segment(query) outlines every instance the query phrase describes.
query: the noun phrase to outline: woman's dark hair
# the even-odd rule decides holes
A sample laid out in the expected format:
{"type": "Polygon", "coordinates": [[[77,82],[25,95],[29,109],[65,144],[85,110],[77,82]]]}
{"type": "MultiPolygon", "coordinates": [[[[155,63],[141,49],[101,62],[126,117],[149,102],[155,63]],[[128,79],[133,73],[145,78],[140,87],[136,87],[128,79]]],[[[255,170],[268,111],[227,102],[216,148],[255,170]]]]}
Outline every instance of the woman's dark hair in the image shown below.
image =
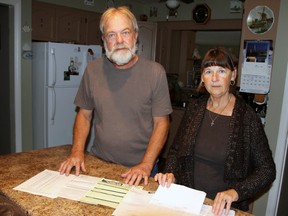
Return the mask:
{"type": "MultiPolygon", "coordinates": [[[[217,48],[213,48],[207,51],[202,61],[201,66],[201,76],[205,68],[212,66],[219,66],[221,67],[230,69],[232,71],[236,69],[236,68],[234,65],[231,54],[223,47],[215,47],[217,48]]],[[[201,81],[198,88],[198,90],[201,94],[202,93],[206,92],[206,90],[201,81]]],[[[235,90],[236,85],[231,85],[230,88],[230,92],[236,91],[235,90]]]]}

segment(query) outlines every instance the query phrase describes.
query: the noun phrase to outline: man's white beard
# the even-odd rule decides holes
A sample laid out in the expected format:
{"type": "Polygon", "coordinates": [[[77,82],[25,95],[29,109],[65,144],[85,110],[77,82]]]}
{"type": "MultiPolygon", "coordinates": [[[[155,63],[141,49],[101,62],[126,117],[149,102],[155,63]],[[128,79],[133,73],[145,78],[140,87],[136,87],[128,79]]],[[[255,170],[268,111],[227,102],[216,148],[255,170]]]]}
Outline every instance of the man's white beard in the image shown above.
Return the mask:
{"type": "Polygon", "coordinates": [[[118,65],[124,65],[130,62],[133,57],[134,57],[137,50],[137,46],[135,41],[133,48],[132,49],[128,47],[128,46],[124,44],[116,45],[113,47],[111,51],[108,50],[106,42],[104,42],[104,46],[107,58],[114,63],[118,65]],[[121,50],[116,50],[119,49],[121,50]]]}

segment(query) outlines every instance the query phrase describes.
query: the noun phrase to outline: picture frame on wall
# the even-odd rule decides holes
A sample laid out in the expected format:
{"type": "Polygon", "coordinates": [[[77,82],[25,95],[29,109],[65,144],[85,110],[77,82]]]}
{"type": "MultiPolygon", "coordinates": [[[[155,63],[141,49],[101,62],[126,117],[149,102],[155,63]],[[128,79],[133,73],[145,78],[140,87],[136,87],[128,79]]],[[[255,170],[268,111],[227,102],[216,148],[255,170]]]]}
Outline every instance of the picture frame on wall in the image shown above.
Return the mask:
{"type": "Polygon", "coordinates": [[[243,9],[243,2],[239,0],[231,0],[230,3],[230,13],[242,13],[243,9]]]}
{"type": "Polygon", "coordinates": [[[94,0],[84,0],[84,5],[94,6],[94,0]]]}

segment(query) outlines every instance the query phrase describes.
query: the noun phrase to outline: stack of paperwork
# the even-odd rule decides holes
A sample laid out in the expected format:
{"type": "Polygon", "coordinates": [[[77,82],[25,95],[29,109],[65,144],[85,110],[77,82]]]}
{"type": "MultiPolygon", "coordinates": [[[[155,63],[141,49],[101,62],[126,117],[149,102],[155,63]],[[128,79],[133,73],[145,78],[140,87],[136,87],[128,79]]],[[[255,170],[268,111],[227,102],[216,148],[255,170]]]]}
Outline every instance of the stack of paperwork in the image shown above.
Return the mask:
{"type": "MultiPolygon", "coordinates": [[[[62,175],[58,172],[49,170],[46,169],[13,189],[17,190],[47,197],[52,198],[60,197],[92,204],[99,204],[107,206],[114,208],[121,202],[124,197],[133,186],[121,183],[117,181],[111,180],[85,175],[80,175],[78,176],[70,174],[70,176],[62,175]]],[[[138,187],[139,190],[143,187],[138,187]]]]}
{"type": "MultiPolygon", "coordinates": [[[[115,210],[112,215],[115,216],[145,216],[149,215],[170,216],[215,216],[212,212],[212,206],[207,205],[203,203],[206,195],[203,191],[199,191],[183,186],[175,184],[172,184],[170,188],[159,186],[156,192],[149,192],[144,190],[140,190],[136,188],[132,188],[127,194],[122,201],[115,210]]],[[[228,216],[234,216],[236,211],[230,210],[228,216]]]]}
{"type": "MultiPolygon", "coordinates": [[[[52,198],[60,197],[96,205],[99,204],[110,207],[115,209],[112,216],[145,216],[149,215],[182,216],[213,216],[212,207],[207,205],[203,204],[206,195],[205,192],[192,189],[181,185],[173,184],[168,188],[159,186],[156,192],[150,192],[141,189],[144,187],[131,186],[117,181],[85,175],[80,175],[78,176],[70,174],[69,176],[63,175],[56,171],[45,170],[14,188],[16,190],[52,198]]],[[[231,210],[230,211],[228,216],[235,216],[235,211],[231,210]]]]}

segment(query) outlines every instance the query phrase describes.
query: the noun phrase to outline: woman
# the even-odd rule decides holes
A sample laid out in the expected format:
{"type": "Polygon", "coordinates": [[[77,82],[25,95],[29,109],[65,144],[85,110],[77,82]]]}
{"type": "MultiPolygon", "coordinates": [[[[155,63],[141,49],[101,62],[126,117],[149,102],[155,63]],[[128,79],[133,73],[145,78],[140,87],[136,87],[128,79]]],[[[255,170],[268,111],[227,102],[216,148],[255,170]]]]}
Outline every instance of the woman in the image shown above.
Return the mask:
{"type": "Polygon", "coordinates": [[[276,173],[275,166],[264,129],[260,119],[252,108],[241,99],[233,90],[236,82],[237,72],[230,55],[226,49],[220,47],[208,51],[204,57],[201,67],[201,82],[199,88],[208,93],[203,95],[199,98],[188,105],[184,116],[172,146],[171,146],[163,172],[156,175],[154,179],[162,185],[168,187],[173,183],[178,183],[199,190],[205,191],[207,197],[214,200],[212,210],[215,215],[221,215],[225,207],[227,215],[231,207],[246,211],[248,210],[249,200],[257,194],[265,189],[274,181],[276,173]]]}

